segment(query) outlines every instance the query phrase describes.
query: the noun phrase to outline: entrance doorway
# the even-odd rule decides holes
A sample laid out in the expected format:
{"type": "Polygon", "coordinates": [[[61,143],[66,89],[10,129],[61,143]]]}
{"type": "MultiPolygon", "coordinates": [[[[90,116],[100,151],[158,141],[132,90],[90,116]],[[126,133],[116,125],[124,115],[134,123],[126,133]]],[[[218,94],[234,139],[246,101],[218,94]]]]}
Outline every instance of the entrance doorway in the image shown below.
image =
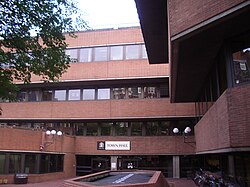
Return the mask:
{"type": "Polygon", "coordinates": [[[96,172],[106,170],[110,170],[110,156],[104,155],[76,155],[76,175],[79,176],[80,176],[96,172]]]}
{"type": "Polygon", "coordinates": [[[164,155],[111,155],[113,156],[105,155],[76,155],[76,174],[79,176],[105,170],[111,170],[111,165],[113,166],[112,170],[131,170],[135,169],[148,170],[155,170],[162,171],[165,176],[168,177],[173,177],[173,161],[172,156],[164,155]]]}
{"type": "Polygon", "coordinates": [[[97,172],[106,170],[110,169],[110,158],[104,158],[101,157],[97,158],[92,158],[91,163],[91,167],[93,172],[97,172]]]}
{"type": "Polygon", "coordinates": [[[138,159],[126,158],[121,157],[119,158],[118,159],[118,168],[116,169],[121,170],[136,169],[138,169],[138,159]]]}

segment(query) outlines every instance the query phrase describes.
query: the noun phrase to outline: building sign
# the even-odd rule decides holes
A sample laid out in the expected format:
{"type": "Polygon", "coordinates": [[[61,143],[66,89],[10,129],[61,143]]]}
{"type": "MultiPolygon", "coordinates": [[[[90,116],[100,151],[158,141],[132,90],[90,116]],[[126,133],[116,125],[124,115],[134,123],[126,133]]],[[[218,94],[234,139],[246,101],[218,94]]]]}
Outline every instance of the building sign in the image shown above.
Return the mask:
{"type": "Polygon", "coordinates": [[[103,141],[98,141],[97,144],[97,150],[105,150],[105,142],[103,141]]]}
{"type": "Polygon", "coordinates": [[[97,143],[97,150],[130,150],[130,141],[100,141],[98,142],[97,143]]]}

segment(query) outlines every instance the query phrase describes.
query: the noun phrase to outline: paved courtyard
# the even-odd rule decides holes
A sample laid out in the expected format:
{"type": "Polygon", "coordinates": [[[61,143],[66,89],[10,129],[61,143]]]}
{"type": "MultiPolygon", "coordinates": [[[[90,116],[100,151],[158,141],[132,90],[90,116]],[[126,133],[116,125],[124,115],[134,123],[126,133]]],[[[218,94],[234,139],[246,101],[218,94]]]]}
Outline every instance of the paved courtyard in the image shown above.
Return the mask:
{"type": "MultiPolygon", "coordinates": [[[[12,184],[0,185],[0,187],[62,187],[64,180],[56,180],[54,181],[50,181],[39,183],[17,184],[12,184]]],[[[167,178],[167,182],[168,181],[175,184],[175,187],[196,187],[196,186],[192,180],[183,178],[184,179],[177,179],[167,178]]]]}

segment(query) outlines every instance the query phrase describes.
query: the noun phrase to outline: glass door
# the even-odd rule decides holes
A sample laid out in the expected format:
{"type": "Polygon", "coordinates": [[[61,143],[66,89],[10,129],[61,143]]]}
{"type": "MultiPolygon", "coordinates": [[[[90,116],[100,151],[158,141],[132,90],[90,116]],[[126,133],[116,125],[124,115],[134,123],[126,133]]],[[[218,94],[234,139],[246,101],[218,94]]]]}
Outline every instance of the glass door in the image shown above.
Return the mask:
{"type": "Polygon", "coordinates": [[[92,171],[96,172],[105,170],[109,170],[110,168],[110,159],[104,158],[92,158],[91,164],[92,166],[92,171]]]}

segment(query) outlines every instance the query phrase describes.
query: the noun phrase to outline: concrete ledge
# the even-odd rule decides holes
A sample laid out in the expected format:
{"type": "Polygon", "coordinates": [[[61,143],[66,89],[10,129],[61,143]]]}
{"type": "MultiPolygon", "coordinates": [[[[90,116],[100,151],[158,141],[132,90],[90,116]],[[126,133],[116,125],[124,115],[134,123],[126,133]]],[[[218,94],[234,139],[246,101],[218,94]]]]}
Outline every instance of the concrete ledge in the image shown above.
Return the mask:
{"type": "MultiPolygon", "coordinates": [[[[148,174],[152,175],[149,180],[148,182],[137,182],[133,184],[129,183],[110,184],[106,185],[107,184],[101,185],[101,186],[106,186],[112,187],[110,186],[117,187],[164,187],[170,187],[170,186],[164,176],[160,171],[142,170],[134,170],[136,171],[127,172],[129,171],[124,172],[120,171],[114,172],[116,171],[105,171],[88,175],[75,178],[71,179],[65,181],[63,185],[65,187],[90,187],[99,186],[101,184],[96,185],[93,183],[92,185],[90,182],[94,181],[110,176],[111,173],[117,173],[115,174],[122,173],[128,173],[133,174],[131,173],[142,174],[148,174]]],[[[172,184],[171,187],[173,186],[172,184]]]]}

